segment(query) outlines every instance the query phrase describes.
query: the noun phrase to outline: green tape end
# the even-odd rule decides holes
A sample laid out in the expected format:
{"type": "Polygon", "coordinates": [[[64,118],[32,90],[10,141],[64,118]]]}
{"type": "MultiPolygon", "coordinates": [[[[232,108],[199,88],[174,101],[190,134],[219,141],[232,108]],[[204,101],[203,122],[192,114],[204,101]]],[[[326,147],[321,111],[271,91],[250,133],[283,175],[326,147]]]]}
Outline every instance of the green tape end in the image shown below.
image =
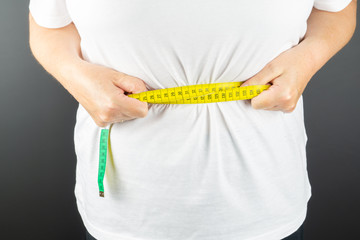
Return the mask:
{"type": "Polygon", "coordinates": [[[104,197],[104,192],[102,191],[100,191],[99,194],[100,197],[104,197]]]}

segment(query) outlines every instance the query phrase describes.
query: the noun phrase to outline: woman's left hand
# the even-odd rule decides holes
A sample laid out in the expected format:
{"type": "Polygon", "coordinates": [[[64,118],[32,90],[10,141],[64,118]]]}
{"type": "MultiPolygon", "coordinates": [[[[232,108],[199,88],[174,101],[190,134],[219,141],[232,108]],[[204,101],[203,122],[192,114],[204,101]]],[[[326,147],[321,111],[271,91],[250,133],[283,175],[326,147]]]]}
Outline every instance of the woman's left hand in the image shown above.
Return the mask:
{"type": "Polygon", "coordinates": [[[282,111],[286,113],[290,113],[295,109],[297,102],[314,73],[313,68],[311,65],[311,53],[307,52],[302,46],[298,45],[282,53],[266,65],[262,70],[242,84],[241,86],[256,85],[271,85],[268,89],[264,91],[259,95],[251,100],[251,104],[254,109],[260,109],[276,111],[282,111]]]}

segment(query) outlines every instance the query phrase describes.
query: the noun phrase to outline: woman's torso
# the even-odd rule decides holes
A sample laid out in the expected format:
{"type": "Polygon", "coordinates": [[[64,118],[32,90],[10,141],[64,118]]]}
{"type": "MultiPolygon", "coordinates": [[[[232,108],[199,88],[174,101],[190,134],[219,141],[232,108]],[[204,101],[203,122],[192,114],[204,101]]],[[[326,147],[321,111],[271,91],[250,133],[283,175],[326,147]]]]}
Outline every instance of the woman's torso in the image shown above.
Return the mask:
{"type": "MultiPolygon", "coordinates": [[[[248,101],[241,101],[192,105],[151,105],[147,117],[113,125],[110,135],[111,153],[106,170],[105,185],[106,199],[97,198],[97,158],[99,129],[80,105],[78,112],[75,133],[75,145],[78,158],[76,191],[79,209],[87,226],[93,226],[92,231],[106,239],[126,238],[143,240],[158,239],[182,240],[187,239],[275,239],[285,233],[300,226],[310,192],[306,171],[306,157],[305,152],[306,136],[303,120],[302,97],[293,113],[287,114],[277,111],[253,110],[248,101]]],[[[314,1],[282,0],[269,1],[177,0],[146,1],[142,0],[67,1],[68,10],[81,36],[81,45],[84,58],[91,62],[107,66],[144,80],[149,89],[155,89],[216,82],[243,81],[251,77],[282,52],[297,44],[306,32],[306,22],[314,1]]]]}

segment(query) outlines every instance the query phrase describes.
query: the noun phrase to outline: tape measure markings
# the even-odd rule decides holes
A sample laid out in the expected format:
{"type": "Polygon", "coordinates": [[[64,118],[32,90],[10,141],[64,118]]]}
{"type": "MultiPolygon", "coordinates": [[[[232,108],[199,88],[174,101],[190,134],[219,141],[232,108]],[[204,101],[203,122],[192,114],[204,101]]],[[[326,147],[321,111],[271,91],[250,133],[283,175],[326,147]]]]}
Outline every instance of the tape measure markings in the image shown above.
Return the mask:
{"type": "Polygon", "coordinates": [[[256,85],[241,87],[242,82],[232,82],[228,83],[202,84],[171,88],[148,91],[136,94],[131,94],[127,97],[132,97],[144,102],[159,104],[195,104],[219,102],[250,99],[258,95],[263,91],[269,88],[269,85],[256,85]]]}
{"type": "MultiPolygon", "coordinates": [[[[226,82],[224,83],[202,84],[178,87],[153,90],[140,93],[127,95],[140,101],[156,104],[196,104],[220,102],[230,101],[251,99],[270,87],[269,85],[256,85],[241,87],[242,82],[226,82]]],[[[99,193],[100,197],[104,197],[104,186],[103,182],[105,174],[108,145],[109,129],[102,129],[100,139],[99,165],[98,180],[99,193]]]]}
{"type": "Polygon", "coordinates": [[[109,129],[102,129],[101,131],[100,142],[99,161],[98,177],[98,181],[99,193],[100,197],[104,197],[104,186],[103,182],[105,174],[106,167],[107,153],[108,143],[109,129]]]}

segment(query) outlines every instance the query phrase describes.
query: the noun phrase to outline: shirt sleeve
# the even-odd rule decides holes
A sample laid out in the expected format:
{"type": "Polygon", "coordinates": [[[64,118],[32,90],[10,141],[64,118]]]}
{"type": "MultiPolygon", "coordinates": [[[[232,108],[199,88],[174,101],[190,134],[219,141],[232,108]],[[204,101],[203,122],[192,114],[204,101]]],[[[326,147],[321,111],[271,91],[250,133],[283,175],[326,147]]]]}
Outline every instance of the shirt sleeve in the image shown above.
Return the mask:
{"type": "Polygon", "coordinates": [[[333,12],[337,12],[343,10],[347,5],[348,7],[349,3],[353,0],[314,0],[314,7],[320,10],[328,11],[333,12]]]}
{"type": "Polygon", "coordinates": [[[37,24],[43,27],[50,28],[58,28],[66,26],[72,22],[71,18],[67,10],[66,4],[66,0],[30,0],[29,9],[34,19],[37,24]]]}

